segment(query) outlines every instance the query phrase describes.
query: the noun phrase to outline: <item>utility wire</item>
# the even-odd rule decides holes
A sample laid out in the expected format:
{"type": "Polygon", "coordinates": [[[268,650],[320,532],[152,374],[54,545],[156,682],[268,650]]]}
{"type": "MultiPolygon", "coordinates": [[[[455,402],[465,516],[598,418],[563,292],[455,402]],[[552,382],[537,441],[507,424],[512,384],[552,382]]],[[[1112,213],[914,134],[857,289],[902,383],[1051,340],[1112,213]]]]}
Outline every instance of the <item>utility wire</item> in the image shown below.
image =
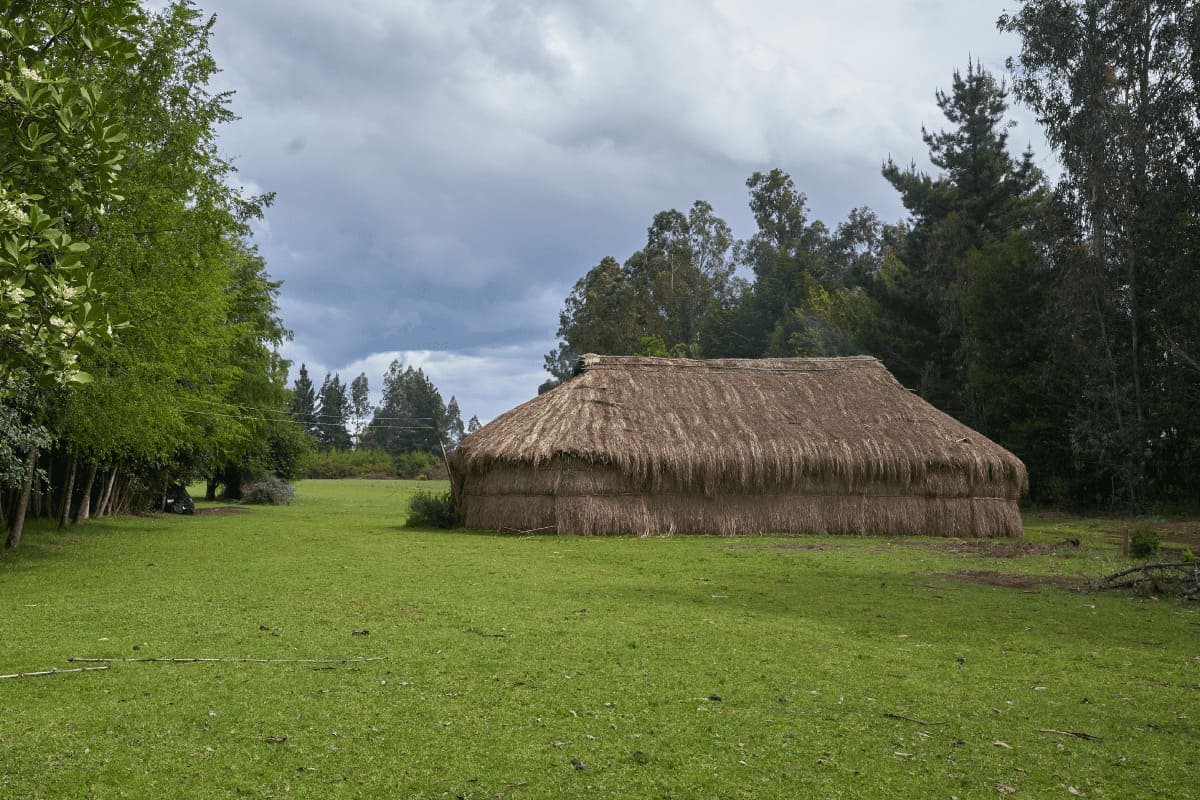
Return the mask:
{"type": "MultiPolygon", "coordinates": [[[[292,415],[294,412],[276,409],[267,409],[234,403],[218,401],[211,401],[200,398],[188,397],[187,401],[202,403],[230,408],[244,409],[266,413],[270,413],[286,415],[292,415]]],[[[397,417],[371,417],[374,419],[386,421],[407,421],[411,420],[424,421],[433,421],[433,418],[410,416],[401,416],[397,417]]]]}
{"type": "MultiPolygon", "coordinates": [[[[298,425],[306,427],[328,427],[345,429],[345,426],[334,423],[309,422],[276,418],[258,417],[247,415],[237,415],[187,409],[181,409],[182,413],[242,420],[260,421],[298,425]]],[[[438,430],[437,426],[403,426],[379,425],[370,427],[382,430],[438,430]]]]}

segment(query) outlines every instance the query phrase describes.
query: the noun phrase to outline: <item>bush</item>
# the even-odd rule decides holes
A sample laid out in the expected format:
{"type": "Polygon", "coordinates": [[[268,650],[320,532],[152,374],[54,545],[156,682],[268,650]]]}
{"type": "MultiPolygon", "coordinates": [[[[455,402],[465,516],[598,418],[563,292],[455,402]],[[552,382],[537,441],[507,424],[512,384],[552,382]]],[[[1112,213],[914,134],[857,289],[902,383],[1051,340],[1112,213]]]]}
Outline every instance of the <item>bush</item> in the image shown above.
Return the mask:
{"type": "Polygon", "coordinates": [[[406,527],[421,527],[452,528],[458,525],[456,505],[452,490],[441,494],[435,494],[425,491],[419,491],[409,500],[409,516],[405,523],[406,527]]]}
{"type": "Polygon", "coordinates": [[[290,503],[294,499],[295,490],[288,482],[274,475],[268,475],[242,487],[242,502],[248,504],[260,504],[281,505],[290,503]]]}
{"type": "Polygon", "coordinates": [[[369,448],[351,451],[327,451],[313,454],[308,462],[306,476],[310,478],[325,479],[392,477],[396,475],[395,465],[391,456],[381,449],[369,448]]]}
{"type": "Polygon", "coordinates": [[[1148,559],[1156,554],[1159,550],[1159,537],[1156,531],[1150,528],[1142,527],[1134,531],[1130,539],[1129,551],[1130,557],[1141,559],[1148,559]]]}
{"type": "Polygon", "coordinates": [[[395,459],[395,470],[398,478],[425,480],[430,479],[448,479],[448,475],[442,456],[422,451],[409,451],[398,455],[395,459]]]}

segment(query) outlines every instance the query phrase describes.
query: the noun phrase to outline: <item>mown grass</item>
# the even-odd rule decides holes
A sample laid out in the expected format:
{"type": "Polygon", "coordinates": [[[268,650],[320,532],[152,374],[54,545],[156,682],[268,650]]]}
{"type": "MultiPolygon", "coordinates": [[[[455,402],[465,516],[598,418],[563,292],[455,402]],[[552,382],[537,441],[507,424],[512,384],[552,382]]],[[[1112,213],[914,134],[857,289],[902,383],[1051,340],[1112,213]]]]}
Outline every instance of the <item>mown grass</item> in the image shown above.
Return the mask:
{"type": "Polygon", "coordinates": [[[132,518],[89,523],[66,534],[34,529],[17,552],[0,558],[0,673],[67,667],[69,656],[323,658],[384,656],[386,661],[342,665],[117,663],[105,672],[0,681],[0,798],[165,797],[692,798],[1191,797],[1200,777],[1200,613],[1167,600],[1076,593],[1035,578],[1095,576],[1126,563],[1110,540],[1074,520],[1031,518],[1029,541],[1050,543],[1078,534],[1082,545],[1008,558],[949,548],[947,543],[831,538],[578,538],[404,529],[406,498],[418,482],[309,482],[301,483],[295,504],[212,516],[132,518]],[[1022,589],[973,583],[981,575],[1034,576],[1022,589]],[[1041,730],[1086,732],[1098,742],[1041,730]]]}

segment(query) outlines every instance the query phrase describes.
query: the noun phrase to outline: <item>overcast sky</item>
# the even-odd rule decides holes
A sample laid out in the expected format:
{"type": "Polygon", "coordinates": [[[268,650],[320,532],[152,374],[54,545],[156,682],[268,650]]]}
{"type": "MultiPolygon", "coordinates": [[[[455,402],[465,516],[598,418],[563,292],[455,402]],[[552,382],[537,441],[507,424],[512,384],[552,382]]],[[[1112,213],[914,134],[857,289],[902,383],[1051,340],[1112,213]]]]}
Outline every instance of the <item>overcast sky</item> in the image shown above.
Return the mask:
{"type": "MultiPolygon", "coordinates": [[[[834,226],[852,207],[868,205],[888,221],[904,216],[895,193],[879,174],[885,158],[926,163],[920,128],[944,126],[933,93],[973,56],[998,74],[1018,43],[996,31],[995,20],[1014,1],[962,0],[496,0],[197,0],[201,9],[218,14],[213,50],[223,71],[213,88],[237,90],[232,107],[242,119],[224,130],[221,142],[249,192],[276,191],[279,198],[255,237],[274,278],[284,280],[280,307],[295,336],[284,355],[307,364],[314,381],[335,370],[347,381],[365,370],[375,391],[393,357],[424,368],[445,395],[485,421],[536,394],[563,300],[576,280],[608,254],[623,260],[641,245],[654,213],[705,198],[742,238],[753,233],[744,182],[754,170],[785,169],[808,197],[814,217],[834,226]]],[[[1042,140],[1017,112],[1016,149],[1042,140]]]]}

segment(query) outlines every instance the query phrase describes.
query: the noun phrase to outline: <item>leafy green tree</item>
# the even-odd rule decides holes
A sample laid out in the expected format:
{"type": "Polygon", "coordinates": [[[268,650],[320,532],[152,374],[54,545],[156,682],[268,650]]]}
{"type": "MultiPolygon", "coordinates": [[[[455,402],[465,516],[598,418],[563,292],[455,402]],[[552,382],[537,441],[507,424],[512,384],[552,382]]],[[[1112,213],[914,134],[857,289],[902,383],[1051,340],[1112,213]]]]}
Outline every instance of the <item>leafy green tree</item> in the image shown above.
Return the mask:
{"type": "Polygon", "coordinates": [[[50,408],[68,387],[91,379],[79,362],[90,346],[112,335],[113,324],[82,257],[88,250],[89,222],[119,199],[121,164],[126,154],[119,110],[105,94],[101,72],[105,61],[133,62],[137,58],[140,9],[132,0],[108,3],[95,8],[61,0],[57,2],[9,2],[0,21],[0,403],[9,404],[19,395],[21,408],[13,419],[25,418],[7,434],[8,444],[26,446],[21,491],[6,543],[13,548],[20,542],[33,485],[39,442],[45,439],[50,408]]]}
{"type": "Polygon", "coordinates": [[[477,416],[473,415],[468,422],[466,431],[468,435],[480,429],[482,426],[477,416]]]}
{"type": "Polygon", "coordinates": [[[212,23],[184,2],[142,20],[140,59],[135,70],[118,61],[106,64],[105,87],[119,107],[128,132],[124,198],[94,220],[90,258],[96,267],[94,283],[108,294],[113,312],[135,323],[115,341],[94,347],[85,360],[96,381],[70,396],[59,425],[71,450],[86,461],[117,465],[150,493],[197,471],[210,477],[259,468],[275,426],[262,420],[284,410],[285,366],[276,349],[289,335],[279,320],[275,300],[280,285],[267,277],[262,259],[249,244],[249,224],[270,203],[270,196],[244,198],[229,185],[234,172],[216,149],[216,127],[231,119],[227,95],[211,95],[206,84],[217,68],[209,50],[212,23]]]}
{"type": "Polygon", "coordinates": [[[561,341],[560,346],[546,356],[545,367],[556,380],[565,381],[572,377],[575,363],[580,355],[589,352],[612,354],[626,354],[631,352],[639,336],[644,334],[647,324],[645,311],[629,276],[615,258],[606,257],[577,282],[565,301],[557,334],[561,341]]]}
{"type": "MultiPolygon", "coordinates": [[[[65,2],[11,3],[3,22],[25,27],[0,45],[46,34],[45,53],[66,47],[47,73],[29,65],[27,51],[15,57],[41,77],[58,74],[45,93],[24,84],[15,88],[25,95],[58,101],[63,109],[59,133],[6,175],[45,173],[44,187],[66,186],[69,197],[49,213],[72,239],[80,268],[39,255],[42,270],[87,284],[86,293],[71,296],[97,313],[102,298],[106,315],[131,322],[117,337],[80,335],[69,345],[77,375],[43,373],[37,412],[57,432],[57,447],[41,455],[47,476],[87,475],[88,479],[61,487],[63,519],[76,499],[82,516],[128,506],[134,497],[152,498],[169,484],[193,475],[224,476],[279,468],[279,459],[294,459],[293,427],[283,423],[286,366],[277,348],[289,335],[277,316],[278,283],[269,280],[262,260],[249,243],[249,220],[261,215],[271,197],[244,197],[232,187],[233,169],[216,151],[216,127],[229,120],[228,95],[211,95],[206,84],[217,68],[209,50],[212,22],[183,1],[151,15],[131,3],[92,4],[65,2]],[[90,172],[80,178],[81,191],[69,176],[79,163],[67,163],[68,149],[82,159],[118,148],[104,166],[121,169],[120,192],[109,188],[101,203],[92,202],[98,178],[90,172]],[[89,144],[78,138],[87,126],[103,123],[104,143],[89,144]],[[125,9],[120,36],[134,48],[111,42],[117,29],[102,20],[125,9]],[[85,372],[92,380],[67,391],[53,386],[80,380],[85,372]],[[42,154],[66,146],[52,163],[42,154]]],[[[39,200],[44,212],[56,194],[39,200]]],[[[11,105],[0,103],[6,125],[11,105]]],[[[0,173],[16,162],[3,160],[0,173]]]]}
{"type": "Polygon", "coordinates": [[[755,280],[751,286],[735,286],[730,302],[723,303],[703,326],[700,349],[709,357],[747,357],[837,354],[847,347],[820,316],[823,302],[827,304],[829,291],[840,286],[842,279],[830,257],[831,242],[828,229],[821,221],[809,222],[807,199],[787,173],[777,168],[768,173],[756,172],[746,181],[757,229],[753,237],[735,244],[734,258],[752,271],[755,280]]]}
{"type": "Polygon", "coordinates": [[[1025,0],[1015,12],[1001,16],[998,26],[1021,37],[1021,54],[1010,61],[1017,97],[1034,110],[1064,168],[1056,193],[1062,220],[1054,246],[1059,268],[1054,289],[1062,369],[1073,377],[1075,401],[1069,431],[1081,470],[1076,479],[1079,498],[1107,497],[1136,508],[1151,499],[1177,501],[1200,494],[1200,425],[1192,409],[1199,393],[1194,365],[1200,338],[1195,299],[1200,293],[1200,278],[1195,267],[1200,206],[1195,187],[1200,168],[1200,122],[1196,114],[1200,85],[1200,22],[1193,3],[1176,0],[1025,0]]]}
{"type": "Polygon", "coordinates": [[[88,249],[88,223],[118,199],[120,171],[127,152],[120,108],[113,103],[102,80],[105,62],[130,63],[138,57],[138,32],[142,13],[136,1],[122,0],[96,5],[60,0],[56,2],[10,2],[0,21],[0,396],[13,392],[24,374],[45,389],[88,379],[78,364],[81,355],[91,343],[111,333],[111,327],[82,256],[88,249]]]}
{"type": "Polygon", "coordinates": [[[403,453],[416,451],[440,455],[447,433],[447,409],[438,390],[421,369],[407,368],[398,360],[394,360],[383,379],[383,398],[364,434],[364,446],[381,448],[396,457],[403,453]]]}
{"type": "Polygon", "coordinates": [[[618,355],[637,353],[645,336],[656,337],[667,343],[671,350],[698,354],[705,320],[733,302],[742,286],[734,276],[736,266],[732,259],[732,235],[726,222],[717,216],[709,203],[697,200],[686,215],[676,209],[657,213],[648,229],[646,245],[622,263],[608,256],[578,281],[565,302],[558,331],[560,345],[545,357],[545,368],[554,377],[540,387],[539,393],[571,378],[579,355],[590,352],[618,355]]]}

